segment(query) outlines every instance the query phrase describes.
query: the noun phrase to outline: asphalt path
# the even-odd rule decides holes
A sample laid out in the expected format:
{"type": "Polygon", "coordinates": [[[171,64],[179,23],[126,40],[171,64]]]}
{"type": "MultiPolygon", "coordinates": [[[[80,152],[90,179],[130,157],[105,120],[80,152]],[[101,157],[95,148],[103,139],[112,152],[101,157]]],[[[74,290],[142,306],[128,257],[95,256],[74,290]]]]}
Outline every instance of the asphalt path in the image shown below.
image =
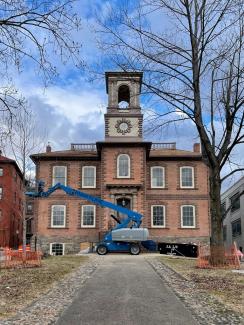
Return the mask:
{"type": "Polygon", "coordinates": [[[104,325],[116,324],[125,325],[152,325],[156,324],[173,325],[196,325],[197,323],[193,318],[189,310],[187,310],[180,300],[155,272],[142,255],[138,256],[125,255],[121,254],[116,255],[108,254],[103,259],[100,265],[96,271],[80,290],[77,296],[72,303],[62,314],[57,322],[57,325],[104,325]]]}

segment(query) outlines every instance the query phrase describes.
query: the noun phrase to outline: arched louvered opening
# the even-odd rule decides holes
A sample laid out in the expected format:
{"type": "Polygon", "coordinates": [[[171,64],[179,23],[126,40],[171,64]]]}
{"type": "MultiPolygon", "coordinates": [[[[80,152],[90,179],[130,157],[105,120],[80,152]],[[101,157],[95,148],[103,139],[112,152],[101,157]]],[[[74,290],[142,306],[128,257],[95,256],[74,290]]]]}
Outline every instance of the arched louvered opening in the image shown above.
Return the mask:
{"type": "Polygon", "coordinates": [[[118,90],[118,102],[119,108],[124,109],[128,108],[130,105],[130,90],[128,86],[126,85],[121,85],[118,90]]]}

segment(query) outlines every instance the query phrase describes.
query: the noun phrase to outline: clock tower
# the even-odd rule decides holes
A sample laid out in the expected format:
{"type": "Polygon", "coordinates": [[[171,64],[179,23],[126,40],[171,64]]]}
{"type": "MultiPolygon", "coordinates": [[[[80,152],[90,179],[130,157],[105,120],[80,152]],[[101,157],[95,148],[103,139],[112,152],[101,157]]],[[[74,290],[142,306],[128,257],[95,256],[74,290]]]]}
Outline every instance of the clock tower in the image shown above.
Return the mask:
{"type": "Polygon", "coordinates": [[[138,141],[142,141],[142,128],[143,116],[141,112],[140,102],[140,98],[142,78],[142,72],[106,72],[106,88],[108,96],[108,103],[107,112],[105,115],[105,141],[120,141],[125,142],[138,141]]]}

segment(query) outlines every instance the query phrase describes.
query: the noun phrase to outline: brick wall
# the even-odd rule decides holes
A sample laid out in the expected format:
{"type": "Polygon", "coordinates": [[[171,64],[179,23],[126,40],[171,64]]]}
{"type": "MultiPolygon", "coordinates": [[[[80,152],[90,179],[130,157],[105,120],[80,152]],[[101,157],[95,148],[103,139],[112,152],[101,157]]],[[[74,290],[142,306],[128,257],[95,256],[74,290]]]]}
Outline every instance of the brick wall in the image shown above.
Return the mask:
{"type": "MultiPolygon", "coordinates": [[[[114,146],[106,145],[102,147],[100,160],[92,161],[88,160],[74,161],[70,160],[58,161],[40,161],[37,165],[37,178],[46,181],[46,188],[52,185],[52,166],[67,166],[67,185],[73,188],[80,189],[85,192],[116,204],[118,198],[124,197],[131,199],[132,204],[131,208],[144,215],[142,226],[149,228],[151,238],[160,241],[171,241],[192,242],[209,240],[209,215],[208,192],[208,169],[201,160],[173,160],[162,158],[155,160],[146,159],[146,149],[142,144],[135,147],[122,145],[114,146]],[[195,206],[196,216],[196,225],[195,229],[181,228],[180,206],[186,204],[195,206]],[[151,221],[151,205],[165,205],[166,211],[166,223],[165,228],[152,228],[151,221]],[[165,189],[151,189],[150,170],[151,166],[161,166],[165,168],[165,189]],[[82,166],[96,166],[96,189],[82,189],[82,166]],[[121,154],[129,154],[131,161],[131,173],[130,178],[117,178],[117,157],[121,154]],[[194,168],[194,178],[195,187],[191,189],[180,189],[180,166],[190,166],[194,168]]],[[[65,251],[78,251],[80,242],[99,241],[112,224],[109,209],[96,206],[96,224],[94,228],[81,228],[81,204],[92,204],[80,199],[68,196],[61,191],[57,191],[48,198],[38,200],[36,206],[38,218],[37,225],[37,236],[44,250],[49,250],[49,242],[65,242],[65,251]],[[51,207],[55,204],[65,205],[67,210],[66,223],[64,228],[55,229],[51,227],[51,207]]]]}
{"type": "Polygon", "coordinates": [[[149,229],[152,239],[160,241],[172,241],[176,242],[180,240],[185,242],[208,241],[209,239],[210,224],[209,219],[208,182],[208,170],[205,164],[201,161],[191,161],[193,160],[179,162],[175,161],[167,161],[158,161],[148,162],[147,167],[147,193],[146,198],[147,210],[146,215],[150,216],[147,219],[146,225],[149,229]],[[181,228],[181,205],[193,205],[195,208],[196,228],[181,228]],[[165,215],[166,221],[165,228],[152,228],[151,220],[151,205],[165,205],[165,215]],[[165,168],[165,188],[159,189],[152,189],[150,179],[150,170],[152,166],[161,166],[165,168]],[[194,168],[194,188],[184,189],[180,188],[180,166],[190,166],[194,168]]]}
{"type": "MultiPolygon", "coordinates": [[[[116,199],[125,196],[131,199],[132,203],[131,209],[135,210],[143,214],[145,210],[144,200],[145,196],[145,173],[144,173],[146,164],[145,163],[145,153],[144,148],[140,147],[130,148],[121,147],[116,147],[118,148],[110,147],[106,147],[102,150],[101,163],[102,168],[101,170],[102,174],[101,183],[101,193],[102,197],[106,200],[111,201],[111,194],[114,194],[114,198],[112,201],[116,204],[116,199]],[[130,178],[117,178],[117,159],[120,154],[128,154],[130,157],[131,168],[130,171],[130,178]],[[113,186],[114,190],[112,191],[108,188],[108,184],[113,186]]],[[[103,217],[104,222],[103,224],[104,230],[106,229],[110,219],[109,212],[105,210],[103,217]]]]}
{"type": "Polygon", "coordinates": [[[8,246],[14,248],[21,244],[22,238],[22,222],[23,200],[23,184],[22,179],[16,169],[13,163],[3,163],[2,164],[0,160],[0,166],[3,170],[3,176],[0,176],[0,186],[3,190],[2,197],[0,201],[0,208],[1,212],[0,223],[0,228],[1,232],[0,237],[0,246],[8,246]]]}

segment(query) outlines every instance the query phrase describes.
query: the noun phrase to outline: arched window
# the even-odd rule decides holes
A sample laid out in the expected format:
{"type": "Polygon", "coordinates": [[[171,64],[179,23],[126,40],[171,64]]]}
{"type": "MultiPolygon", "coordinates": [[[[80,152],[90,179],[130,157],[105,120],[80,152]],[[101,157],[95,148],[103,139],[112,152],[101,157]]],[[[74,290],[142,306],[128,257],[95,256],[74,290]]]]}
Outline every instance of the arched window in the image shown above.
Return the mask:
{"type": "Polygon", "coordinates": [[[130,178],[130,159],[129,155],[125,154],[122,154],[118,156],[117,161],[117,177],[120,178],[130,178]]]}
{"type": "Polygon", "coordinates": [[[128,86],[126,85],[121,85],[118,90],[118,102],[119,108],[124,109],[128,108],[130,104],[130,90],[128,86]]]}

